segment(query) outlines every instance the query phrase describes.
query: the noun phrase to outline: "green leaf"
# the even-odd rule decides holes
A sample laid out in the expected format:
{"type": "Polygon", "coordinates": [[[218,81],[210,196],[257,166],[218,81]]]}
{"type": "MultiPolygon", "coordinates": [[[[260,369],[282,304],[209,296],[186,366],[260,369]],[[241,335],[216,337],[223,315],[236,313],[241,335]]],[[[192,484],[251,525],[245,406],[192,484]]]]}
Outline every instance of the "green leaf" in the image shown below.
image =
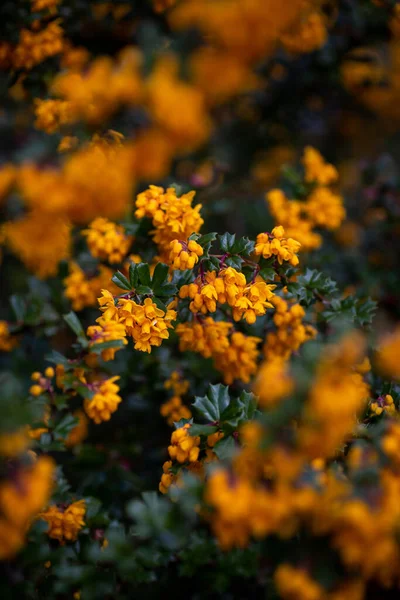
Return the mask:
{"type": "Polygon", "coordinates": [[[165,312],[167,311],[167,307],[166,306],[159,298],[155,297],[153,297],[153,301],[159,309],[164,311],[165,312]]]}
{"type": "Polygon", "coordinates": [[[237,254],[243,254],[248,256],[249,255],[253,252],[255,244],[254,242],[250,240],[246,237],[243,237],[238,240],[235,241],[230,250],[232,253],[237,254]]]}
{"type": "Polygon", "coordinates": [[[243,405],[243,415],[245,419],[249,420],[253,419],[257,410],[258,399],[253,393],[243,390],[239,398],[243,405]]]}
{"type": "Polygon", "coordinates": [[[227,232],[223,234],[218,236],[218,240],[222,251],[225,252],[229,252],[234,244],[236,238],[235,234],[231,234],[227,232]]]}
{"type": "Polygon", "coordinates": [[[169,272],[169,266],[163,263],[158,263],[155,268],[154,271],[152,280],[152,284],[153,290],[157,293],[156,291],[158,287],[162,285],[167,280],[169,272]]]}
{"type": "Polygon", "coordinates": [[[222,413],[220,417],[220,423],[227,423],[235,427],[238,425],[243,416],[243,406],[241,402],[238,398],[232,398],[230,403],[227,407],[222,413]]]}
{"type": "Polygon", "coordinates": [[[91,352],[95,354],[99,354],[104,350],[111,348],[123,348],[124,346],[123,340],[119,339],[115,340],[111,340],[92,345],[90,349],[91,352]]]}
{"type": "Polygon", "coordinates": [[[207,436],[212,434],[218,431],[218,427],[214,426],[206,425],[195,425],[197,424],[190,426],[189,432],[190,436],[207,436]]]}
{"type": "Polygon", "coordinates": [[[99,499],[92,497],[87,497],[85,498],[86,508],[86,512],[85,516],[87,519],[91,519],[95,517],[99,512],[101,508],[101,502],[99,499]]]}
{"type": "Polygon", "coordinates": [[[16,318],[18,322],[23,322],[26,312],[26,304],[24,300],[21,296],[15,294],[10,297],[10,303],[16,318]]]}
{"type": "Polygon", "coordinates": [[[157,289],[157,295],[163,297],[170,297],[176,294],[177,292],[177,287],[173,284],[164,284],[164,285],[157,289]]]}
{"type": "Polygon", "coordinates": [[[137,294],[149,295],[153,295],[153,291],[149,286],[143,285],[138,285],[136,289],[137,294]]]}
{"type": "Polygon", "coordinates": [[[189,419],[185,419],[183,418],[178,421],[179,422],[174,422],[174,425],[175,429],[178,429],[182,427],[186,424],[188,423],[191,424],[193,423],[193,418],[189,419]]]}
{"type": "Polygon", "coordinates": [[[218,441],[215,445],[213,449],[216,454],[220,460],[229,460],[233,455],[236,450],[236,445],[233,436],[226,436],[218,441]]]}
{"type": "Polygon", "coordinates": [[[217,236],[218,235],[214,232],[210,232],[210,233],[203,235],[197,240],[197,243],[202,246],[208,243],[216,240],[217,236]]]}
{"type": "Polygon", "coordinates": [[[121,223],[121,224],[124,228],[126,234],[129,235],[135,235],[139,227],[139,224],[137,223],[121,223]]]}
{"type": "Polygon", "coordinates": [[[112,276],[111,281],[120,288],[129,291],[131,290],[131,286],[128,280],[124,274],[119,271],[118,271],[112,276]]]}
{"type": "Polygon", "coordinates": [[[151,278],[149,265],[146,263],[139,263],[141,264],[137,265],[137,270],[141,284],[144,286],[151,286],[151,278]]]}
{"type": "Polygon", "coordinates": [[[54,350],[51,353],[45,356],[45,360],[54,364],[62,364],[63,366],[70,367],[70,363],[68,359],[60,353],[54,350]]]}
{"type": "Polygon", "coordinates": [[[77,336],[79,338],[82,340],[86,340],[86,336],[80,321],[77,316],[73,311],[72,311],[67,314],[63,315],[64,320],[77,336]]]}
{"type": "Polygon", "coordinates": [[[224,261],[227,266],[234,268],[237,270],[240,270],[242,266],[243,262],[243,260],[239,257],[241,256],[229,256],[224,261]]]}
{"type": "Polygon", "coordinates": [[[259,275],[266,281],[273,281],[275,276],[275,271],[272,267],[268,267],[260,270],[259,275]]]}
{"type": "Polygon", "coordinates": [[[210,385],[206,396],[202,397],[196,397],[195,401],[192,405],[198,414],[206,420],[210,422],[219,422],[223,412],[228,406],[230,402],[229,393],[229,388],[220,384],[215,385],[210,385]]]}
{"type": "Polygon", "coordinates": [[[89,389],[86,385],[82,384],[80,384],[75,388],[76,390],[83,398],[92,399],[95,393],[94,391],[89,389]]]}
{"type": "Polygon", "coordinates": [[[138,284],[138,279],[137,266],[135,263],[131,263],[129,267],[129,281],[131,289],[135,289],[138,284]]]}
{"type": "Polygon", "coordinates": [[[54,429],[54,436],[57,438],[65,439],[73,428],[77,425],[78,419],[70,413],[65,415],[57,425],[54,429]]]}

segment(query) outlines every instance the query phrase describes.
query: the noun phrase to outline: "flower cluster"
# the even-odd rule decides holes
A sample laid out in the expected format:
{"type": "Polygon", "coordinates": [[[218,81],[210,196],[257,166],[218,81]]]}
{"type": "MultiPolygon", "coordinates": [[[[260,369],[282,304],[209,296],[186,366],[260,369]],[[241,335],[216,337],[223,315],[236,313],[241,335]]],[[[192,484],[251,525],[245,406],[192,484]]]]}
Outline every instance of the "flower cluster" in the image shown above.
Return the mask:
{"type": "Polygon", "coordinates": [[[387,415],[394,416],[397,412],[392,395],[386,393],[386,395],[378,397],[375,401],[371,402],[370,407],[372,413],[378,416],[384,413],[387,415]]]}
{"type": "Polygon", "coordinates": [[[257,377],[254,383],[253,390],[258,396],[260,405],[265,409],[272,407],[278,403],[283,398],[289,395],[294,390],[294,383],[288,372],[288,368],[284,359],[278,356],[264,361],[260,366],[257,372],[257,377]]]}
{"type": "Polygon", "coordinates": [[[23,546],[27,530],[31,522],[43,508],[48,501],[52,490],[55,465],[49,457],[40,457],[30,466],[20,466],[16,471],[14,478],[0,483],[0,505],[1,509],[0,528],[0,556],[1,560],[12,558],[19,549],[23,546]]]}
{"type": "Polygon", "coordinates": [[[180,348],[182,352],[189,351],[196,352],[207,358],[213,357],[215,368],[220,371],[225,382],[230,384],[237,379],[247,383],[257,370],[257,359],[259,354],[257,346],[262,340],[254,336],[247,336],[240,332],[234,332],[232,323],[221,321],[216,321],[209,316],[190,323],[181,323],[175,328],[180,340],[180,348]]]}
{"type": "Polygon", "coordinates": [[[0,320],[0,351],[5,352],[10,352],[17,344],[17,339],[10,333],[8,324],[6,321],[0,320]]]}
{"type": "Polygon", "coordinates": [[[274,189],[267,193],[266,199],[270,210],[276,221],[284,227],[287,236],[292,237],[300,242],[303,251],[319,248],[322,242],[321,236],[313,230],[317,228],[324,228],[330,230],[338,229],[346,215],[342,197],[331,190],[329,186],[337,181],[338,175],[336,168],[326,162],[317,150],[311,147],[306,147],[303,158],[304,170],[304,181],[307,192],[306,197],[300,200],[289,200],[281,189],[274,189]]]}
{"type": "Polygon", "coordinates": [[[174,270],[176,269],[181,270],[191,269],[199,262],[199,257],[203,255],[203,248],[193,240],[189,240],[188,242],[182,241],[175,239],[170,244],[169,262],[174,270]]]}
{"type": "Polygon", "coordinates": [[[100,295],[103,288],[115,290],[111,283],[112,271],[107,267],[103,265],[99,265],[99,274],[92,277],[88,277],[83,269],[76,263],[72,261],[69,264],[69,274],[63,281],[65,287],[64,292],[65,297],[71,301],[72,307],[75,311],[79,311],[87,307],[91,307],[96,306],[98,296],[100,295]]]}
{"type": "Polygon", "coordinates": [[[193,463],[197,461],[200,450],[199,446],[200,442],[200,436],[191,436],[189,432],[190,424],[187,424],[175,430],[171,436],[171,444],[168,448],[168,452],[172,460],[176,460],[180,463],[190,462],[193,463]]]}
{"type": "Polygon", "coordinates": [[[77,540],[79,532],[85,525],[84,517],[86,511],[85,500],[79,500],[65,507],[60,507],[56,505],[51,505],[38,516],[49,524],[47,534],[51,538],[57,540],[62,544],[66,542],[72,542],[77,540]]]}
{"type": "Polygon", "coordinates": [[[160,413],[163,417],[167,419],[168,425],[172,426],[176,422],[178,422],[182,419],[190,419],[192,416],[190,409],[182,403],[182,400],[180,396],[174,395],[166,402],[161,405],[160,409],[160,413]]]}
{"type": "Polygon", "coordinates": [[[116,304],[112,295],[108,290],[102,290],[102,296],[99,300],[100,308],[103,313],[103,317],[100,317],[102,323],[109,321],[113,321],[119,324],[122,324],[128,336],[132,337],[135,343],[135,349],[150,353],[152,346],[160,346],[162,341],[169,338],[169,333],[168,329],[172,328],[172,323],[176,318],[176,311],[169,308],[165,311],[158,308],[156,304],[150,298],[146,298],[142,305],[128,298],[119,298],[116,304]]]}
{"type": "Polygon", "coordinates": [[[285,261],[293,266],[297,266],[299,264],[299,260],[297,254],[302,244],[291,238],[286,239],[284,236],[285,232],[283,226],[279,226],[274,228],[270,234],[266,233],[262,233],[257,236],[255,248],[256,255],[261,256],[266,259],[270,258],[270,257],[275,255],[280,265],[285,261]]]}
{"type": "Polygon", "coordinates": [[[276,327],[276,331],[272,331],[267,334],[264,346],[264,354],[267,360],[277,357],[281,357],[285,359],[289,358],[293,352],[297,351],[302,344],[315,337],[316,331],[314,327],[303,323],[305,312],[304,308],[298,303],[290,304],[285,300],[279,296],[275,295],[272,301],[275,309],[273,320],[276,327]]]}
{"type": "Polygon", "coordinates": [[[64,47],[63,30],[58,21],[53,21],[42,27],[40,22],[37,21],[32,24],[32,29],[20,29],[18,42],[15,46],[7,42],[0,42],[0,68],[5,69],[20,69],[29,70],[46,59],[61,53],[64,47]]]}
{"type": "Polygon", "coordinates": [[[182,403],[182,396],[186,394],[189,388],[189,381],[181,378],[181,374],[177,371],[173,371],[170,378],[164,382],[164,387],[166,390],[170,390],[173,394],[171,398],[161,405],[160,410],[160,414],[167,419],[168,425],[172,426],[174,422],[178,422],[182,419],[190,419],[192,416],[190,409],[182,403]]]}
{"type": "MultiPolygon", "coordinates": [[[[97,321],[98,325],[92,325],[87,330],[87,335],[90,339],[89,348],[92,349],[98,344],[114,341],[120,341],[123,345],[127,345],[125,325],[111,320],[106,320],[100,317],[97,321]]],[[[101,356],[104,361],[109,361],[114,359],[116,352],[121,348],[117,347],[109,347],[101,350],[101,356]]]]}
{"type": "Polygon", "coordinates": [[[99,217],[90,223],[88,228],[82,232],[86,238],[88,247],[92,256],[106,261],[111,264],[122,262],[129,250],[132,240],[131,236],[126,235],[124,228],[106,219],[99,217]]]}
{"type": "Polygon", "coordinates": [[[267,308],[273,308],[271,302],[274,296],[273,291],[276,286],[260,281],[247,283],[244,274],[231,267],[222,268],[219,272],[211,271],[199,275],[192,284],[181,286],[179,297],[183,299],[187,297],[191,299],[189,307],[192,312],[205,314],[216,311],[218,304],[227,304],[232,307],[232,314],[235,321],[243,319],[250,324],[254,323],[257,317],[265,314],[267,308]]]}
{"type": "Polygon", "coordinates": [[[84,406],[86,413],[96,424],[100,424],[101,422],[110,420],[112,414],[117,410],[118,406],[122,400],[118,393],[120,388],[115,382],[119,380],[119,376],[115,376],[105,380],[88,384],[88,388],[91,393],[89,397],[85,398],[84,406]]]}
{"type": "Polygon", "coordinates": [[[152,185],[149,189],[139,194],[136,200],[136,209],[135,216],[139,219],[146,217],[150,218],[155,229],[152,232],[154,242],[158,245],[160,253],[168,256],[170,248],[170,243],[175,240],[179,235],[179,239],[187,239],[192,233],[196,233],[200,230],[203,220],[200,215],[201,204],[197,204],[193,209],[192,202],[195,195],[193,191],[178,197],[174,188],[165,189],[152,185]]]}

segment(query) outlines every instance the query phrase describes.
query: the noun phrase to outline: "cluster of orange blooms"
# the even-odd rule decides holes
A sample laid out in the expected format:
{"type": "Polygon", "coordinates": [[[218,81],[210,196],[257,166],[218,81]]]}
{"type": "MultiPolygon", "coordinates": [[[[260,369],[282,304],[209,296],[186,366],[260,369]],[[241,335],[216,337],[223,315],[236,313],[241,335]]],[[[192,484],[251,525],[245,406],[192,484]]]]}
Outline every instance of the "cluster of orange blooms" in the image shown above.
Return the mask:
{"type": "Polygon", "coordinates": [[[55,468],[53,460],[46,456],[37,458],[33,456],[33,463],[29,466],[19,466],[15,473],[14,477],[0,483],[0,506],[1,510],[0,527],[0,559],[4,560],[12,556],[21,549],[25,542],[25,537],[32,521],[48,501],[52,491],[55,468]]]}
{"type": "Polygon", "coordinates": [[[160,414],[167,419],[167,423],[172,426],[174,422],[178,422],[182,419],[191,419],[192,414],[189,408],[182,403],[182,396],[186,394],[189,388],[189,381],[182,379],[178,371],[173,371],[170,378],[164,383],[164,388],[167,390],[171,390],[173,394],[171,398],[161,405],[160,410],[160,414]]]}
{"type": "Polygon", "coordinates": [[[221,269],[218,273],[214,270],[198,276],[193,283],[181,287],[179,294],[180,299],[191,298],[189,308],[194,313],[206,314],[210,312],[215,312],[217,308],[217,302],[222,305],[227,304],[232,307],[232,314],[235,321],[243,319],[250,324],[254,323],[257,317],[265,314],[267,308],[273,308],[271,301],[274,295],[272,290],[275,289],[275,285],[267,284],[262,280],[247,284],[244,274],[231,267],[221,269]]]}
{"type": "Polygon", "coordinates": [[[303,154],[304,176],[304,182],[310,188],[306,198],[302,200],[289,200],[281,189],[274,189],[268,192],[266,198],[271,213],[275,220],[283,226],[288,237],[293,237],[300,242],[302,251],[312,250],[321,247],[322,237],[313,229],[320,228],[331,230],[338,229],[345,218],[346,214],[343,204],[343,198],[329,187],[338,180],[338,172],[334,166],[326,162],[318,151],[311,147],[306,147],[303,154]]]}
{"type": "Polygon", "coordinates": [[[176,319],[176,311],[169,307],[166,311],[159,309],[155,303],[150,298],[146,298],[142,305],[129,298],[119,298],[116,305],[112,294],[107,290],[102,290],[102,296],[99,300],[100,308],[103,314],[98,320],[100,327],[105,327],[109,321],[124,325],[125,335],[131,336],[135,343],[135,349],[144,352],[151,353],[151,346],[160,346],[162,341],[169,338],[169,333],[168,329],[172,328],[171,322],[176,319]]]}
{"type": "Polygon", "coordinates": [[[39,514],[39,517],[48,523],[49,527],[47,533],[50,538],[58,540],[62,544],[76,540],[80,531],[85,526],[84,518],[86,509],[84,500],[80,500],[69,505],[65,508],[55,505],[51,505],[44,511],[39,514]]]}
{"type": "Polygon", "coordinates": [[[181,240],[186,240],[194,233],[198,233],[204,221],[200,215],[201,203],[192,208],[192,202],[195,195],[194,190],[179,197],[174,188],[169,188],[165,191],[163,188],[151,185],[149,189],[137,195],[135,216],[139,219],[146,217],[151,219],[154,229],[151,233],[154,241],[157,245],[161,256],[169,256],[171,242],[175,242],[178,236],[181,240]]]}
{"type": "Polygon", "coordinates": [[[249,336],[233,330],[233,323],[225,321],[216,321],[210,317],[198,317],[193,322],[179,323],[175,329],[180,341],[179,347],[181,352],[189,351],[196,352],[207,358],[213,358],[215,368],[222,373],[224,383],[231,384],[236,379],[247,383],[257,370],[257,360],[259,353],[257,346],[263,340],[254,336],[249,336]]]}
{"type": "Polygon", "coordinates": [[[15,171],[14,182],[29,210],[17,220],[5,223],[3,232],[6,244],[18,255],[28,268],[40,277],[45,278],[56,274],[59,262],[69,258],[71,243],[71,228],[73,223],[81,224],[86,223],[100,215],[106,218],[119,218],[130,204],[133,185],[131,166],[131,157],[118,138],[111,140],[96,137],[89,144],[68,158],[64,164],[62,170],[51,168],[42,169],[30,164],[23,165],[15,171]]]}
{"type": "Polygon", "coordinates": [[[117,290],[111,283],[111,279],[113,272],[110,268],[100,264],[98,268],[99,273],[89,278],[87,274],[77,263],[71,261],[69,264],[69,274],[63,281],[65,287],[64,292],[65,297],[70,300],[73,310],[78,311],[82,310],[83,308],[95,306],[103,288],[107,287],[113,291],[117,290]]]}

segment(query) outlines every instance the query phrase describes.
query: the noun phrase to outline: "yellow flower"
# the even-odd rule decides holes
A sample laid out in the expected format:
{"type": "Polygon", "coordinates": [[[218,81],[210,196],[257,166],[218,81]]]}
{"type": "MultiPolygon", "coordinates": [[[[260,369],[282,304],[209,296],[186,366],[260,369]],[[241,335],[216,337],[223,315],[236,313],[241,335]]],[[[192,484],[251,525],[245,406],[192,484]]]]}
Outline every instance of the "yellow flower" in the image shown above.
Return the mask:
{"type": "Polygon", "coordinates": [[[82,310],[83,308],[96,305],[96,300],[103,287],[113,287],[116,291],[118,288],[112,284],[111,279],[113,273],[111,269],[103,265],[99,265],[99,274],[89,278],[77,263],[70,261],[69,268],[70,274],[62,281],[65,287],[64,294],[71,302],[73,310],[78,311],[82,310]]]}
{"type": "MultiPolygon", "coordinates": [[[[89,348],[93,348],[97,344],[117,340],[122,341],[124,345],[127,345],[125,326],[121,323],[104,319],[104,317],[100,317],[97,321],[98,325],[90,326],[87,330],[87,335],[90,339],[89,348]]],[[[101,356],[104,361],[108,361],[113,360],[117,351],[121,349],[117,347],[115,348],[107,348],[101,351],[101,356]]]]}
{"type": "Polygon", "coordinates": [[[316,10],[308,13],[300,23],[296,22],[293,28],[283,34],[281,38],[281,42],[287,51],[296,54],[312,52],[320,48],[326,43],[328,36],[323,14],[316,10]]]}
{"type": "Polygon", "coordinates": [[[193,416],[190,410],[187,406],[183,405],[180,396],[175,395],[166,402],[161,405],[160,409],[160,413],[163,417],[167,418],[167,423],[171,426],[176,422],[183,418],[185,419],[189,419],[193,416]]]}
{"type": "Polygon", "coordinates": [[[274,576],[275,583],[279,594],[282,600],[321,600],[325,595],[323,588],[316,582],[312,580],[307,571],[293,567],[286,563],[282,563],[277,569],[274,576]]]}
{"type": "Polygon", "coordinates": [[[60,25],[59,21],[52,21],[39,31],[35,31],[27,29],[23,29],[20,31],[18,44],[12,49],[10,58],[12,65],[15,69],[24,69],[29,70],[46,59],[61,53],[63,49],[63,31],[60,25]]]}
{"type": "Polygon", "coordinates": [[[35,211],[14,222],[7,222],[4,227],[4,231],[7,243],[16,255],[20,258],[27,268],[42,279],[56,275],[59,263],[69,257],[70,249],[70,224],[65,218],[35,211]]]}
{"type": "Polygon", "coordinates": [[[306,213],[313,225],[331,230],[338,229],[346,216],[346,212],[343,203],[343,198],[339,195],[335,194],[328,188],[322,187],[318,187],[308,197],[305,207],[306,213]]]}
{"type": "Polygon", "coordinates": [[[239,380],[245,383],[249,382],[252,375],[254,375],[257,369],[257,360],[259,353],[257,346],[262,340],[257,337],[244,335],[240,332],[233,332],[229,339],[229,346],[224,350],[220,349],[220,351],[214,353],[215,368],[222,374],[224,382],[230,386],[235,380],[239,380]]]}
{"type": "Polygon", "coordinates": [[[52,100],[54,99],[47,100],[35,99],[35,115],[36,119],[34,124],[36,128],[44,131],[49,134],[51,134],[57,131],[63,126],[70,124],[73,120],[73,116],[71,113],[71,107],[69,102],[61,100],[52,100]]]}
{"type": "Polygon", "coordinates": [[[85,399],[84,406],[86,414],[97,424],[100,424],[101,422],[110,420],[111,416],[117,409],[119,404],[122,400],[118,394],[119,388],[115,381],[119,380],[119,376],[115,376],[103,381],[90,384],[93,391],[93,397],[85,399]]]}
{"type": "Polygon", "coordinates": [[[128,47],[121,52],[115,60],[104,56],[95,59],[88,65],[84,71],[76,67],[75,63],[87,62],[87,54],[82,54],[82,50],[78,49],[69,50],[69,56],[65,62],[69,63],[70,70],[64,71],[57,75],[52,82],[51,89],[52,94],[68,103],[70,113],[73,121],[82,120],[91,124],[100,124],[105,121],[122,106],[135,104],[141,100],[143,92],[143,84],[140,72],[140,55],[132,48],[128,47]]]}
{"type": "Polygon", "coordinates": [[[42,456],[30,467],[20,467],[12,481],[4,480],[0,486],[0,507],[1,511],[0,524],[0,560],[10,559],[23,546],[26,533],[31,521],[39,512],[48,501],[53,485],[53,479],[55,468],[53,461],[48,457],[42,456]]]}
{"type": "Polygon", "coordinates": [[[370,407],[372,412],[377,415],[381,415],[384,412],[389,415],[395,415],[397,413],[393,398],[391,395],[387,394],[387,395],[379,397],[376,401],[371,403],[370,407]]]}
{"type": "Polygon", "coordinates": [[[160,252],[168,255],[170,250],[170,243],[178,237],[181,239],[188,239],[192,233],[196,233],[200,230],[203,220],[200,215],[201,204],[197,204],[193,209],[192,202],[195,195],[194,190],[177,198],[175,188],[168,188],[165,191],[163,188],[151,185],[149,189],[139,194],[136,200],[136,209],[135,216],[139,219],[144,217],[148,217],[152,219],[152,223],[155,229],[151,232],[153,236],[154,241],[159,247],[160,252]]]}
{"type": "Polygon", "coordinates": [[[400,350],[400,326],[397,326],[393,333],[385,336],[381,341],[380,346],[375,355],[376,364],[379,371],[384,375],[391,378],[396,379],[400,379],[400,366],[398,358],[400,350]]]}
{"type": "Polygon", "coordinates": [[[211,122],[206,109],[204,96],[199,89],[179,79],[177,75],[178,71],[178,64],[173,56],[163,56],[157,63],[146,83],[147,102],[152,118],[158,126],[165,130],[174,148],[185,151],[194,150],[206,141],[211,131],[211,122]]]}
{"type": "Polygon", "coordinates": [[[173,474],[170,470],[172,466],[172,461],[166,461],[163,465],[163,473],[161,477],[161,480],[159,484],[159,491],[165,495],[168,491],[169,487],[177,480],[177,476],[173,474]]]}
{"type": "Polygon", "coordinates": [[[292,379],[288,374],[286,365],[283,359],[278,357],[268,361],[264,361],[260,366],[253,389],[254,392],[259,398],[260,405],[264,408],[272,407],[276,404],[283,398],[291,393],[294,387],[294,383],[292,379]]]}
{"type": "Polygon", "coordinates": [[[198,458],[200,450],[199,446],[200,442],[200,436],[190,436],[189,432],[190,424],[186,424],[178,429],[177,429],[172,433],[171,440],[171,444],[167,449],[172,460],[176,460],[180,463],[191,462],[196,462],[198,458]]]}
{"type": "Polygon", "coordinates": [[[17,339],[10,334],[8,325],[6,321],[0,320],[0,351],[7,352],[11,351],[17,344],[17,339]]]}
{"type": "Polygon", "coordinates": [[[56,8],[60,1],[61,0],[31,0],[31,8],[32,12],[38,12],[44,10],[49,9],[51,10],[56,8]]]}
{"type": "Polygon", "coordinates": [[[255,250],[256,255],[262,256],[267,259],[273,256],[277,257],[279,264],[283,264],[284,260],[293,266],[297,266],[299,262],[297,255],[299,251],[301,244],[297,241],[291,238],[285,238],[285,231],[282,225],[274,228],[270,234],[266,233],[262,233],[257,236],[255,250]]]}
{"type": "Polygon", "coordinates": [[[214,321],[210,316],[199,322],[185,323],[180,323],[176,328],[176,332],[180,339],[180,343],[179,348],[181,352],[190,351],[200,353],[204,358],[208,358],[212,356],[217,352],[222,352],[229,348],[229,342],[228,335],[233,326],[232,323],[221,321],[214,321]]]}
{"type": "Polygon", "coordinates": [[[14,185],[16,183],[16,179],[18,171],[14,166],[10,164],[6,164],[0,168],[0,203],[7,197],[11,189],[14,185]]]}
{"type": "Polygon", "coordinates": [[[321,185],[329,185],[337,181],[338,177],[338,173],[336,168],[333,165],[326,163],[319,151],[309,145],[304,149],[303,162],[305,170],[305,180],[308,182],[316,182],[321,185]]]}
{"type": "Polygon", "coordinates": [[[172,266],[173,269],[185,270],[186,269],[192,269],[198,261],[199,257],[203,255],[203,248],[193,240],[187,242],[176,239],[170,242],[170,247],[169,262],[172,266]]]}
{"type": "Polygon", "coordinates": [[[24,427],[12,433],[0,433],[0,455],[8,457],[15,457],[23,453],[27,448],[29,444],[29,438],[27,434],[27,429],[28,428],[24,427]]]}
{"type": "Polygon", "coordinates": [[[275,296],[272,301],[275,308],[275,312],[273,320],[277,328],[276,332],[268,332],[264,347],[264,354],[267,360],[273,359],[275,357],[281,357],[286,360],[305,342],[315,337],[317,332],[311,325],[304,325],[303,320],[305,316],[305,312],[302,306],[298,304],[292,304],[291,306],[279,296],[275,296]]]}
{"type": "Polygon", "coordinates": [[[88,431],[88,420],[85,414],[82,410],[78,409],[72,413],[74,417],[78,418],[78,423],[69,433],[65,443],[68,448],[75,446],[79,444],[87,437],[88,431]]]}
{"type": "Polygon", "coordinates": [[[177,371],[173,371],[169,379],[164,382],[164,388],[168,390],[171,389],[174,395],[181,396],[186,394],[189,388],[190,384],[188,380],[182,379],[181,374],[177,371]]]}
{"type": "Polygon", "coordinates": [[[110,264],[122,262],[126,255],[132,242],[132,237],[125,234],[124,228],[104,218],[99,217],[91,222],[88,229],[83,230],[82,234],[86,237],[89,250],[92,255],[97,258],[108,261],[110,264]]]}
{"type": "Polygon", "coordinates": [[[38,516],[47,522],[49,526],[47,534],[50,538],[58,540],[62,546],[66,541],[71,542],[76,541],[80,531],[85,525],[84,517],[86,511],[85,500],[81,500],[70,504],[66,509],[51,504],[47,509],[38,516]]]}

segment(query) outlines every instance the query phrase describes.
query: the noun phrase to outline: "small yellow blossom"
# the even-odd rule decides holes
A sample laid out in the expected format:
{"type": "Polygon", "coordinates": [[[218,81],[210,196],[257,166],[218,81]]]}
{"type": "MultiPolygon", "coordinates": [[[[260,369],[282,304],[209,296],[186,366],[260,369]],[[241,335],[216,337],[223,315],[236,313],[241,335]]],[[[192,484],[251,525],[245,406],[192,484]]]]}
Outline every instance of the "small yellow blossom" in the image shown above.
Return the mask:
{"type": "MultiPolygon", "coordinates": [[[[98,325],[90,326],[87,330],[87,335],[90,339],[89,348],[93,348],[96,344],[118,340],[122,342],[124,346],[127,345],[125,325],[114,321],[106,320],[101,317],[97,321],[98,325]]],[[[114,348],[107,348],[101,351],[101,356],[104,361],[108,361],[113,360],[117,351],[122,348],[116,347],[114,348]]]]}
{"type": "Polygon", "coordinates": [[[183,418],[184,419],[190,419],[192,416],[190,409],[182,403],[180,396],[175,395],[166,402],[161,405],[160,409],[160,413],[163,417],[167,418],[168,425],[172,426],[176,422],[183,418]]]}
{"type": "Polygon", "coordinates": [[[370,404],[370,408],[373,413],[380,416],[383,412],[388,415],[392,416],[396,414],[396,407],[393,398],[390,394],[386,394],[385,396],[381,396],[375,401],[370,404]]]}
{"type": "Polygon", "coordinates": [[[85,500],[80,500],[69,505],[65,509],[56,505],[50,505],[47,509],[38,516],[47,522],[49,526],[47,533],[50,538],[58,540],[62,546],[66,542],[72,542],[77,540],[80,531],[85,525],[84,517],[86,511],[85,500]]]}
{"type": "Polygon", "coordinates": [[[129,250],[132,240],[131,236],[126,235],[124,228],[104,218],[99,217],[91,222],[88,229],[83,230],[82,234],[86,237],[89,250],[93,257],[105,260],[111,264],[122,262],[129,250]]]}
{"type": "Polygon", "coordinates": [[[186,269],[192,269],[198,261],[199,257],[203,255],[203,248],[193,240],[187,242],[176,240],[171,241],[170,246],[169,262],[172,266],[173,269],[185,270],[186,269]]]}
{"type": "Polygon", "coordinates": [[[0,351],[7,352],[11,351],[17,344],[17,339],[10,334],[8,325],[6,321],[0,320],[0,351]]]}
{"type": "Polygon", "coordinates": [[[270,234],[266,233],[262,233],[257,236],[255,250],[256,255],[262,256],[267,259],[273,256],[277,257],[279,264],[283,264],[284,261],[289,262],[292,266],[296,266],[300,263],[297,254],[299,251],[301,244],[297,241],[291,238],[285,238],[285,231],[282,225],[274,228],[270,234]]]}
{"type": "Polygon", "coordinates": [[[190,436],[189,432],[190,424],[186,424],[173,432],[171,438],[171,444],[167,449],[172,460],[176,460],[180,463],[191,462],[197,461],[200,450],[199,446],[200,442],[200,436],[190,436]]]}
{"type": "Polygon", "coordinates": [[[119,380],[119,376],[115,376],[100,382],[92,383],[91,388],[93,391],[93,397],[85,399],[84,406],[86,414],[97,424],[100,424],[101,422],[110,420],[112,414],[117,410],[118,406],[122,400],[118,394],[119,390],[119,386],[115,382],[119,380]]]}

